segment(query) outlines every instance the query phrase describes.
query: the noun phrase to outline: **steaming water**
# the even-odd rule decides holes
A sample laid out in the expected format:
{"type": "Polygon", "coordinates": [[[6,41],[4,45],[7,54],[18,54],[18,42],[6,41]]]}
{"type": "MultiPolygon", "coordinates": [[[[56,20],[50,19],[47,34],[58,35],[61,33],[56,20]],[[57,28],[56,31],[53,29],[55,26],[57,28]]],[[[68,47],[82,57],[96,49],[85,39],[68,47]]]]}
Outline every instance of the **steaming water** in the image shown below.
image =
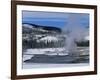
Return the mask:
{"type": "Polygon", "coordinates": [[[75,42],[74,38],[69,36],[68,38],[67,36],[66,43],[65,49],[70,53],[68,54],[72,56],[77,55],[77,46],[75,42]]]}

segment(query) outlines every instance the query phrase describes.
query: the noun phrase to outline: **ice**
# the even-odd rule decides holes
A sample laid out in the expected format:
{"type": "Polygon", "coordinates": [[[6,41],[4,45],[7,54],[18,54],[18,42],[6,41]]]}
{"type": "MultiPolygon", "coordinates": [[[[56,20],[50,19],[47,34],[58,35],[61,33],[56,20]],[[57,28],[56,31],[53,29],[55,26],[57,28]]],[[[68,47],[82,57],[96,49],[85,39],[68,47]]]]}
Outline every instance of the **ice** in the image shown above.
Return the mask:
{"type": "Polygon", "coordinates": [[[23,55],[23,61],[30,59],[34,56],[32,55],[23,55]]]}

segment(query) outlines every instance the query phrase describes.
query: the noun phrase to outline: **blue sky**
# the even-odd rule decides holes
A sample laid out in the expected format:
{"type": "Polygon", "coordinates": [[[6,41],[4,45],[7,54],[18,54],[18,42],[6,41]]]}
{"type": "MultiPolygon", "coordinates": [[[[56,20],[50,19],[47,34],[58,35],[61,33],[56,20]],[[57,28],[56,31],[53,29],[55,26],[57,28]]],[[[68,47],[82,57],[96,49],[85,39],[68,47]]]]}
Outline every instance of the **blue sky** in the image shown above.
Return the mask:
{"type": "Polygon", "coordinates": [[[69,13],[65,12],[67,13],[55,12],[46,12],[32,11],[22,11],[22,23],[31,23],[41,25],[48,26],[52,26],[62,28],[66,28],[64,27],[68,28],[67,27],[73,28],[74,26],[74,28],[78,26],[78,27],[82,27],[86,28],[89,27],[89,14],[83,13],[69,13]]]}

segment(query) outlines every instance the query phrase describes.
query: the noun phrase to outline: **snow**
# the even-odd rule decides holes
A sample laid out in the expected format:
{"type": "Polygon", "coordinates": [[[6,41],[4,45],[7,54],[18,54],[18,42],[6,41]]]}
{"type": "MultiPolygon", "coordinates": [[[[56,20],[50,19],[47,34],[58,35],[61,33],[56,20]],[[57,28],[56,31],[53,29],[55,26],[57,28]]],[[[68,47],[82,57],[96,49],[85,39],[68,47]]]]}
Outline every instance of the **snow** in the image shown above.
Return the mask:
{"type": "Polygon", "coordinates": [[[24,27],[29,28],[33,28],[33,26],[28,24],[23,24],[24,27]]]}
{"type": "MultiPolygon", "coordinates": [[[[32,48],[28,49],[25,50],[24,55],[34,55],[34,54],[47,54],[47,55],[56,55],[58,51],[59,55],[68,55],[68,51],[65,48],[39,48],[39,49],[36,48],[36,49],[32,49],[32,48]],[[66,50],[66,51],[65,50],[66,50]],[[65,51],[65,52],[64,52],[65,51]]],[[[89,48],[88,47],[83,47],[81,48],[81,47],[79,48],[79,47],[77,49],[80,54],[87,54],[88,55],[89,54],[89,48]]]]}
{"type": "Polygon", "coordinates": [[[23,55],[23,61],[30,59],[34,56],[32,55],[23,55]]]}
{"type": "MultiPolygon", "coordinates": [[[[55,53],[58,51],[60,52],[64,50],[64,48],[42,48],[40,49],[27,49],[24,53],[24,55],[28,55],[32,54],[30,55],[39,54],[45,54],[45,52],[49,52],[47,53],[52,52],[56,52],[55,53]]],[[[53,53],[53,54],[54,54],[54,53],[53,53]]]]}
{"type": "Polygon", "coordinates": [[[47,36],[39,40],[42,41],[50,42],[53,41],[58,41],[58,38],[57,38],[53,36],[47,36]]]}
{"type": "Polygon", "coordinates": [[[37,54],[44,54],[43,50],[41,49],[42,50],[36,49],[27,49],[25,53],[24,51],[24,55],[37,54]]]}

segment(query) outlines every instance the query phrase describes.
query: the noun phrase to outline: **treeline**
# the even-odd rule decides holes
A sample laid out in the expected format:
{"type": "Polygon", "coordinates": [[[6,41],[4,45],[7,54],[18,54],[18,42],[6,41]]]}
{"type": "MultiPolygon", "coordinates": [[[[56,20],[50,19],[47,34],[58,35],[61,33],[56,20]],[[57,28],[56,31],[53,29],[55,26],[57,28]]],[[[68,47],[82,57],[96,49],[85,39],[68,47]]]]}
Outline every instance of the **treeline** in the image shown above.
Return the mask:
{"type": "Polygon", "coordinates": [[[89,41],[82,41],[80,42],[76,42],[77,46],[79,46],[86,47],[84,46],[88,47],[89,45],[89,41]]]}
{"type": "Polygon", "coordinates": [[[28,40],[30,41],[26,40],[23,40],[22,42],[23,48],[51,48],[64,47],[65,45],[64,41],[63,40],[61,41],[55,41],[57,42],[53,41],[47,42],[49,41],[45,42],[45,41],[38,42],[35,40],[28,40]]]}
{"type": "MultiPolygon", "coordinates": [[[[65,45],[65,41],[61,40],[63,41],[58,41],[54,42],[56,41],[46,42],[44,41],[38,42],[35,40],[28,40],[30,41],[26,40],[23,40],[22,43],[23,49],[26,48],[55,48],[64,47],[65,45]]],[[[89,41],[82,41],[80,42],[76,42],[77,46],[86,47],[90,46],[89,45],[89,41]]]]}

